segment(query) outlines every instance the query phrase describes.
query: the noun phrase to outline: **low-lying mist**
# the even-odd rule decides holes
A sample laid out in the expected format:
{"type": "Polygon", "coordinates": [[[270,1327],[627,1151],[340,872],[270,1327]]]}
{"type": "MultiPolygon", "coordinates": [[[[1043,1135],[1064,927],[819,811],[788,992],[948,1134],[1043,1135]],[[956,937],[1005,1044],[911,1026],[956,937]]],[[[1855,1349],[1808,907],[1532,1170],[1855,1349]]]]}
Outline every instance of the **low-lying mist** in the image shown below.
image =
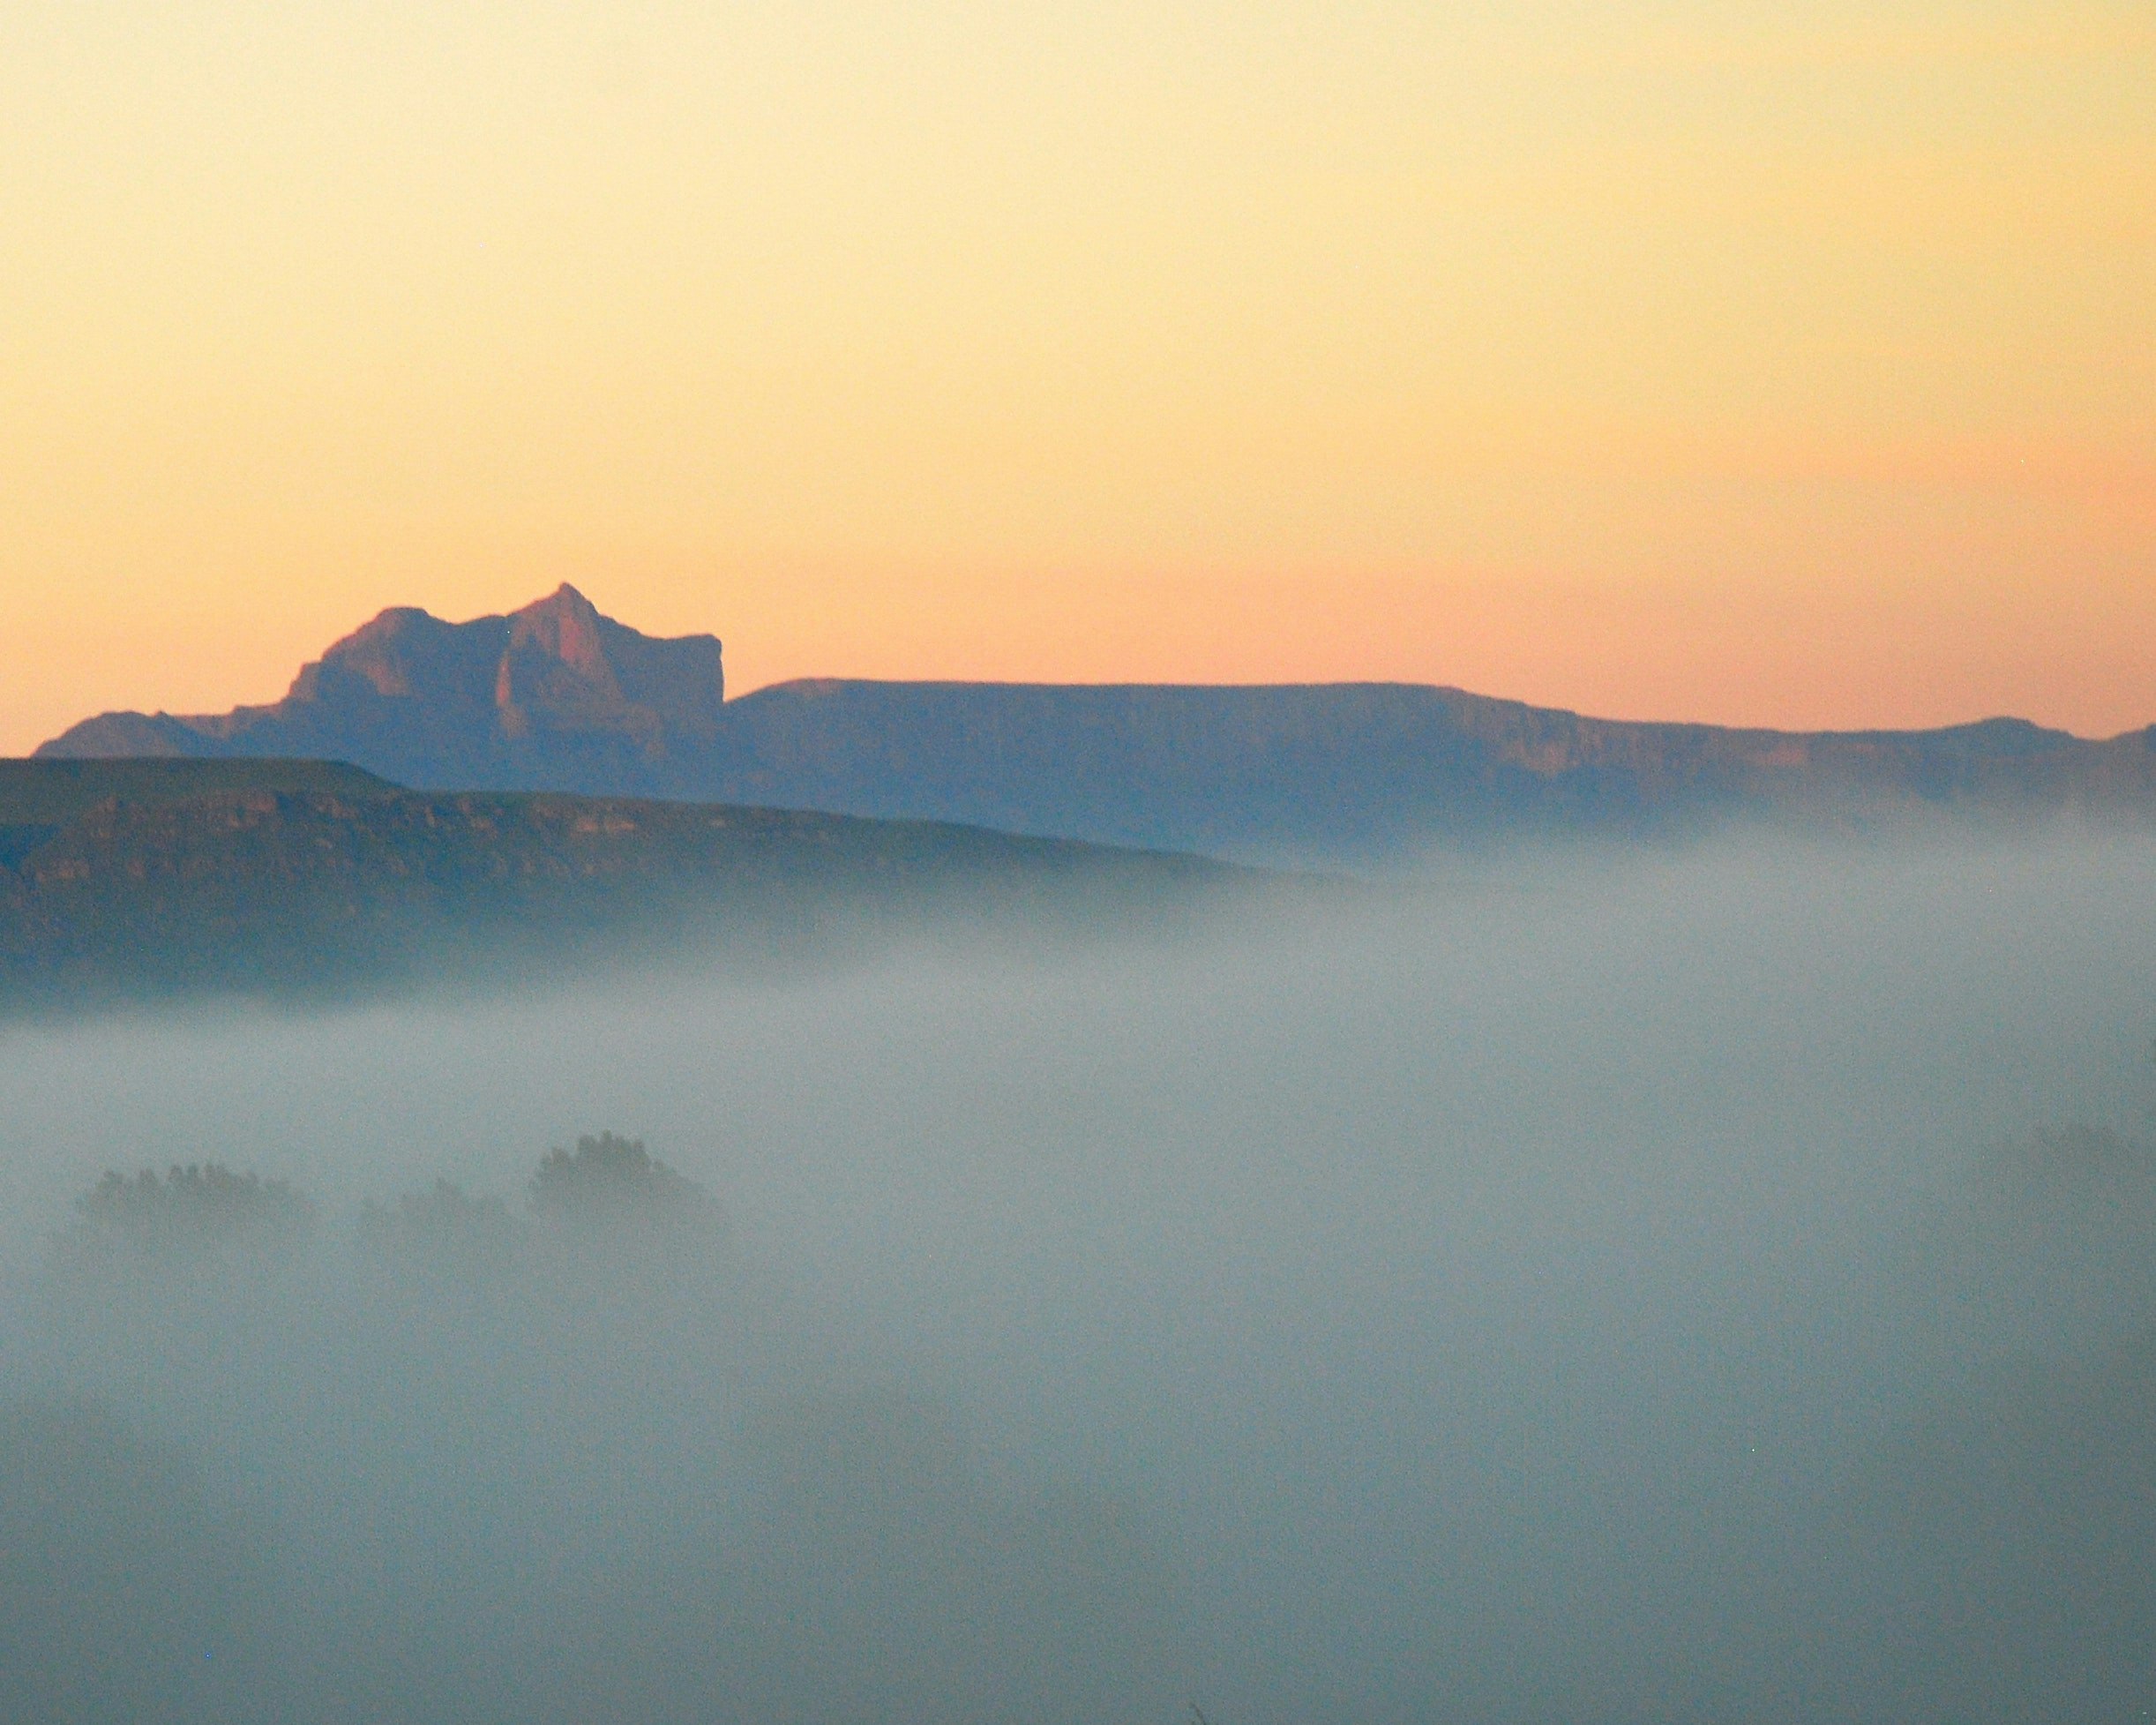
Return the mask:
{"type": "Polygon", "coordinates": [[[1352,1721],[2095,1719],[2156,1706],[2156,840],[2059,836],[2018,844],[1549,857],[1410,886],[1247,895],[1185,933],[1044,948],[933,934],[857,968],[736,976],[696,962],[493,1000],[443,997],[300,1016],[230,1009],[6,1029],[0,1052],[0,1711],[22,1721],[1352,1721]]]}

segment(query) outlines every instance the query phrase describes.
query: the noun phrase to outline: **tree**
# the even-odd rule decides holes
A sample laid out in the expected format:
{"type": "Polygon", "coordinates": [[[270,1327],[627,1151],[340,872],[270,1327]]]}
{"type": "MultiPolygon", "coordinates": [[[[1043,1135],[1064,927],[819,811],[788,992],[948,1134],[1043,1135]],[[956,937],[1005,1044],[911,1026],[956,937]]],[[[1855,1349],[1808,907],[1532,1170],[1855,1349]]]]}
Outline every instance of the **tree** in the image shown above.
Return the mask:
{"type": "Polygon", "coordinates": [[[140,1256],[183,1256],[223,1250],[282,1246],[298,1239],[312,1226],[314,1206],[286,1182],[235,1172],[217,1163],[171,1166],[164,1179],[147,1168],[131,1178],[109,1170],[94,1188],[76,1201],[75,1244],[94,1249],[127,1252],[140,1256]]]}
{"type": "Polygon", "coordinates": [[[532,1206],[538,1217],[555,1223],[603,1222],[669,1226],[709,1226],[716,1224],[716,1207],[702,1188],[649,1155],[642,1140],[623,1138],[608,1130],[596,1136],[580,1136],[573,1153],[557,1147],[548,1151],[528,1185],[532,1206]]]}

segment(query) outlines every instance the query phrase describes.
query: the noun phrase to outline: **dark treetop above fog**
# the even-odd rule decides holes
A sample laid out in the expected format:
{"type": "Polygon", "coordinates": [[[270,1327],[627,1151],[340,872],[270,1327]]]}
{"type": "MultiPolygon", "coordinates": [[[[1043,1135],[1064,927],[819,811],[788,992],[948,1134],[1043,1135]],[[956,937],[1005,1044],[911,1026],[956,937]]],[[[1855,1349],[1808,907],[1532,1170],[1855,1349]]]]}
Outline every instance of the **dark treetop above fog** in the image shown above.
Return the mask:
{"type": "Polygon", "coordinates": [[[720,642],[709,634],[658,640],[603,617],[567,586],[516,613],[452,625],[411,607],[386,611],[303,668],[281,701],[204,717],[113,712],[83,722],[40,748],[41,757],[315,757],[345,761],[418,789],[556,791],[710,801],[972,823],[1007,830],[1292,863],[1365,860],[1429,844],[1552,835],[1658,833],[1735,817],[1842,832],[1950,817],[2005,821],[2057,812],[2139,817],[2156,810],[2156,727],[2100,743],[2009,718],[1929,731],[1793,732],[1598,720],[1441,687],[1393,683],[1250,686],[1093,686],[803,679],[725,701],[720,642]]]}

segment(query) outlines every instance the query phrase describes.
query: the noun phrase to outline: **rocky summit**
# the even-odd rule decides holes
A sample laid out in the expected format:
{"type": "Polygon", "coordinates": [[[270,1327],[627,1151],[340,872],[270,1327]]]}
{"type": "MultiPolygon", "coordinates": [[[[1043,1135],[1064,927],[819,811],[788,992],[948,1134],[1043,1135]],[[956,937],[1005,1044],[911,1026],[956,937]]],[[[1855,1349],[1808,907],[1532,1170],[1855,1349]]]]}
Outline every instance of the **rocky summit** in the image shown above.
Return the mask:
{"type": "Polygon", "coordinates": [[[77,725],[38,751],[43,757],[238,756],[335,759],[425,791],[550,791],[745,804],[865,816],[957,821],[1032,835],[1194,851],[1262,864],[1386,863],[1441,847],[1576,836],[1663,835],[1745,821],[1830,834],[2057,817],[2145,820],[2156,813],[2156,727],[2100,742],[2007,717],[1930,731],[1807,732],[1607,720],[1422,685],[1089,686],[806,679],[725,700],[720,641],[710,635],[656,639],[606,617],[566,586],[516,613],[451,624],[409,607],[386,611],[302,670],[282,701],[209,717],[110,713],[77,725]]]}
{"type": "Polygon", "coordinates": [[[390,763],[399,782],[438,786],[557,786],[565,778],[591,790],[666,790],[713,745],[723,720],[722,642],[709,634],[656,639],[603,616],[585,596],[568,585],[513,613],[451,624],[411,606],[388,609],[302,668],[282,701],[216,716],[108,714],[77,725],[38,751],[41,756],[224,756],[318,757],[390,763]]]}

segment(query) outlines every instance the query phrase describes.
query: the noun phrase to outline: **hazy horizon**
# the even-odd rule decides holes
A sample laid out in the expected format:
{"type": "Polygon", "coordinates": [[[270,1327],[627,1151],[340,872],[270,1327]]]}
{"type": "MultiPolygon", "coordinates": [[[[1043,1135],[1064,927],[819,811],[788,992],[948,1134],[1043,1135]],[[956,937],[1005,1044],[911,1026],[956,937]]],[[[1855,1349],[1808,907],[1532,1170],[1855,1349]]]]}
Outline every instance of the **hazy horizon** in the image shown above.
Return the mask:
{"type": "MultiPolygon", "coordinates": [[[[746,687],[741,686],[731,672],[730,654],[729,680],[724,697],[729,704],[766,690],[792,683],[857,680],[970,685],[1064,687],[1206,687],[1235,688],[1375,685],[1456,688],[1463,686],[1442,683],[1432,679],[1351,677],[1268,679],[1218,678],[1142,679],[1104,676],[1085,679],[1009,679],[954,675],[916,678],[885,677],[852,679],[811,671],[746,687]]],[[[2027,713],[1985,710],[1925,724],[1879,725],[1849,724],[1805,727],[1763,725],[1729,727],[1737,729],[1789,729],[1836,731],[1930,730],[1974,724],[2002,718],[2029,719],[2027,713]]],[[[381,606],[309,653],[292,671],[296,677],[301,664],[309,663],[364,625],[393,611],[415,608],[401,603],[381,606]]],[[[1620,723],[1713,724],[1694,713],[1658,712],[1626,714],[1620,723]]],[[[2148,729],[2156,718],[2132,722],[2115,731],[2077,732],[2064,725],[2046,726],[2089,740],[2104,740],[2148,729]]],[[[438,619],[456,625],[509,614],[552,595],[535,593],[523,601],[472,617],[459,614],[438,619]]],[[[213,716],[247,706],[265,705],[285,695],[281,686],[276,696],[243,701],[236,700],[182,716],[213,716]]],[[[1466,688],[1462,692],[1499,700],[1520,699],[1506,691],[1492,688],[1466,688]]],[[[610,619],[649,634],[655,632],[640,626],[635,619],[612,615],[610,619]]],[[[1603,720],[1620,719],[1619,714],[1585,710],[1580,716],[1603,720]]],[[[685,635],[719,634],[715,626],[685,629],[685,635]]],[[[138,707],[124,707],[115,710],[144,710],[138,707]]],[[[603,604],[596,606],[603,615],[610,615],[603,604]]],[[[79,718],[97,716],[86,711],[79,718]]]]}
{"type": "Polygon", "coordinates": [[[462,617],[509,608],[567,578],[652,632],[717,631],[745,688],[802,675],[1050,680],[1429,680],[1601,715],[1815,728],[1940,724],[2003,710],[2088,734],[2148,724],[2156,635],[2156,28],[2139,0],[1835,0],[1796,14],[1752,0],[1408,6],[1389,0],[920,7],[875,0],[715,11],[671,0],[466,4],[15,0],[0,18],[0,323],[12,334],[0,397],[10,532],[0,550],[0,749],[22,750],[97,709],[206,710],[275,697],[296,664],[387,603],[462,617]]]}

